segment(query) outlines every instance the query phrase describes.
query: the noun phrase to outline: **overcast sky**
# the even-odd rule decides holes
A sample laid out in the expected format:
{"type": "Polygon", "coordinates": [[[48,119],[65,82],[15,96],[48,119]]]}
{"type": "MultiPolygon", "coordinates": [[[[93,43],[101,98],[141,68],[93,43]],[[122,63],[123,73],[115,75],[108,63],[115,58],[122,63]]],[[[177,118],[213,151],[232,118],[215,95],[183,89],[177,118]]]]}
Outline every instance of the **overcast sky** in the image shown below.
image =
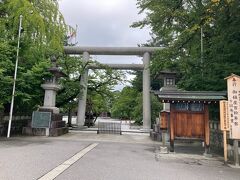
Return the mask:
{"type": "MultiPolygon", "coordinates": [[[[77,24],[77,33],[76,42],[78,42],[78,46],[109,46],[113,47],[118,46],[123,46],[127,47],[131,46],[135,47],[139,44],[145,43],[150,37],[148,29],[130,28],[131,24],[136,21],[144,19],[144,14],[138,15],[139,10],[137,9],[136,0],[59,0],[60,10],[64,17],[67,24],[75,28],[77,24]]],[[[109,63],[130,64],[134,63],[137,64],[142,63],[141,58],[134,56],[93,56],[94,60],[97,60],[102,63],[109,63]]],[[[125,85],[118,85],[115,89],[122,89],[125,85]]],[[[131,79],[134,77],[129,75],[128,74],[127,79],[131,79]]],[[[75,38],[71,41],[75,42],[75,38]]]]}
{"type": "MultiPolygon", "coordinates": [[[[145,15],[139,15],[138,11],[136,4],[136,0],[59,0],[60,10],[64,16],[66,23],[74,27],[78,26],[77,35],[76,41],[77,41],[79,46],[131,46],[135,47],[139,44],[144,43],[150,38],[148,29],[129,28],[133,22],[143,19],[145,15]]],[[[94,56],[93,58],[103,63],[142,63],[141,59],[137,57],[133,56],[94,56]]]]}

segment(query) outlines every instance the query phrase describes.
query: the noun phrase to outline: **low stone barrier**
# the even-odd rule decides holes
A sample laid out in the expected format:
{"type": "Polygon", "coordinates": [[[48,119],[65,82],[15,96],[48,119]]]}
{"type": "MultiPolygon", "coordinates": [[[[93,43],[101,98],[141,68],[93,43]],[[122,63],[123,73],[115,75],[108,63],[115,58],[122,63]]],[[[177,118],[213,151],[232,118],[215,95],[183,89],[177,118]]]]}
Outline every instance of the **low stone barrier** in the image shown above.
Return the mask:
{"type": "Polygon", "coordinates": [[[223,153],[223,135],[220,129],[220,125],[218,121],[210,121],[210,125],[209,123],[210,129],[210,143],[211,149],[220,153],[223,153]]]}
{"type": "MultiPolygon", "coordinates": [[[[220,129],[220,122],[216,121],[210,121],[210,146],[213,151],[217,153],[219,153],[223,155],[223,133],[220,129]]],[[[228,156],[229,158],[233,158],[233,140],[231,139],[229,139],[229,133],[227,133],[227,146],[228,156]]],[[[239,155],[240,153],[240,147],[239,149],[239,155]]],[[[240,146],[240,143],[239,144],[240,146]]]]}
{"type": "Polygon", "coordinates": [[[120,134],[120,135],[122,134],[121,127],[121,122],[98,122],[98,129],[97,133],[100,134],[120,134]]]}

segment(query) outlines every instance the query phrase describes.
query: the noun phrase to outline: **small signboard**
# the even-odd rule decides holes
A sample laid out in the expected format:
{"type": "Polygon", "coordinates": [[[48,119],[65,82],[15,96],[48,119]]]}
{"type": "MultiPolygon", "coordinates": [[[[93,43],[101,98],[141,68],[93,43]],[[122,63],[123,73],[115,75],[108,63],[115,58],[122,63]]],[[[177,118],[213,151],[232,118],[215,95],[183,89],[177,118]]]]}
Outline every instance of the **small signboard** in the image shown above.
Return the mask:
{"type": "Polygon", "coordinates": [[[164,111],[160,112],[160,128],[163,129],[168,129],[168,121],[169,113],[164,111]]]}
{"type": "Polygon", "coordinates": [[[34,111],[32,117],[32,128],[48,128],[50,127],[51,117],[51,112],[44,112],[34,111]]]}
{"type": "Polygon", "coordinates": [[[229,129],[229,122],[228,107],[228,101],[224,100],[220,101],[220,118],[221,130],[224,131],[229,131],[230,127],[229,129]]]}
{"type": "Polygon", "coordinates": [[[230,132],[230,138],[233,139],[240,139],[240,76],[238,76],[234,74],[232,74],[232,75],[224,79],[227,79],[228,95],[228,112],[229,116],[230,132]]]}

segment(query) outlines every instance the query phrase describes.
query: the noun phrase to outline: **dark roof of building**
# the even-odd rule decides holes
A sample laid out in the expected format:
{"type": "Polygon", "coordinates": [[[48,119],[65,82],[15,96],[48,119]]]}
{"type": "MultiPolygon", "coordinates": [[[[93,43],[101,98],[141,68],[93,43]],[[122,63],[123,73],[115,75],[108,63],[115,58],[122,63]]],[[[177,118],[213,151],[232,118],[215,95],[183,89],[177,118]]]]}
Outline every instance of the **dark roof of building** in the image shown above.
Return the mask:
{"type": "Polygon", "coordinates": [[[178,73],[176,71],[164,70],[160,71],[160,74],[171,74],[176,75],[178,73]]]}
{"type": "Polygon", "coordinates": [[[156,95],[158,95],[159,99],[163,101],[204,101],[208,102],[215,101],[226,100],[227,92],[211,91],[189,91],[178,90],[174,91],[154,91],[152,92],[156,95]]]}

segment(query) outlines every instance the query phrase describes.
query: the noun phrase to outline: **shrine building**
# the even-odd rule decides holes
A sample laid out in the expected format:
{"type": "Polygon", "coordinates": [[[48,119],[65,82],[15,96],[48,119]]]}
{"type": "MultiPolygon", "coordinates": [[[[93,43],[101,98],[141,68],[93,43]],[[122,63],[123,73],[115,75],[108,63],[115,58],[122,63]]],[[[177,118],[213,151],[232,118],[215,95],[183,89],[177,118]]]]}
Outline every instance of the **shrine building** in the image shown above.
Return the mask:
{"type": "Polygon", "coordinates": [[[168,130],[170,138],[170,151],[173,152],[174,150],[174,140],[181,139],[185,139],[200,140],[204,142],[205,152],[207,155],[209,152],[210,139],[209,116],[209,105],[218,103],[221,100],[226,100],[226,92],[212,91],[186,91],[177,89],[175,82],[176,82],[176,72],[162,71],[160,76],[164,81],[164,86],[158,91],[154,91],[154,94],[158,96],[159,100],[163,103],[163,110],[161,113],[161,121],[166,121],[161,123],[167,125],[168,130]]]}

